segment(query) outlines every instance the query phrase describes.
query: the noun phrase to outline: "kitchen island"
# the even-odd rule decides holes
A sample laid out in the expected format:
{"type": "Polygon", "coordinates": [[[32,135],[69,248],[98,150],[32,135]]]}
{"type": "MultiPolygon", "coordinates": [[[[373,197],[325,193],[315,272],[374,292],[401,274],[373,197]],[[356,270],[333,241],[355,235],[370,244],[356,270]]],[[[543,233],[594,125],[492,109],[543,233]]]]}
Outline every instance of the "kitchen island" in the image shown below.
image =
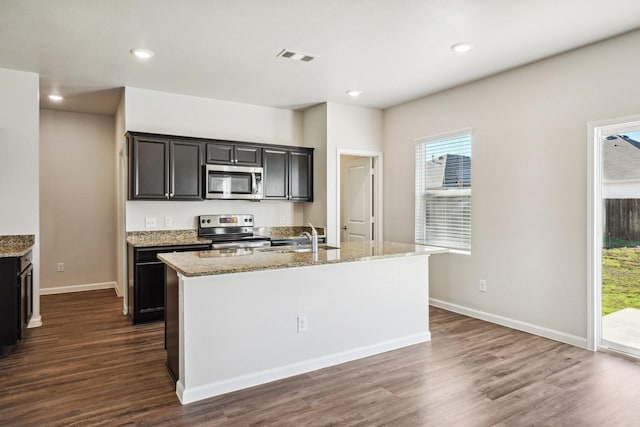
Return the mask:
{"type": "Polygon", "coordinates": [[[276,248],[189,252],[162,254],[157,257],[167,265],[166,323],[167,365],[176,382],[176,393],[183,404],[430,340],[428,321],[428,256],[443,251],[439,248],[389,242],[342,242],[340,249],[327,247],[314,254],[304,246],[276,248]]]}

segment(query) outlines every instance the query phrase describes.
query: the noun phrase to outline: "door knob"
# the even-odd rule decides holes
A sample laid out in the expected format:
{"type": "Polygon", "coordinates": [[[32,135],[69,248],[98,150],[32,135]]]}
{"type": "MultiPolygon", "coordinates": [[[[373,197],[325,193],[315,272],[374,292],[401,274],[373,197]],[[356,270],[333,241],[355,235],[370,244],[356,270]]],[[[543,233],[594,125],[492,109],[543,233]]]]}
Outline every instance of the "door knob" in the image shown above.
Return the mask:
{"type": "Polygon", "coordinates": [[[343,230],[347,230],[347,226],[342,226],[341,229],[343,230]]]}

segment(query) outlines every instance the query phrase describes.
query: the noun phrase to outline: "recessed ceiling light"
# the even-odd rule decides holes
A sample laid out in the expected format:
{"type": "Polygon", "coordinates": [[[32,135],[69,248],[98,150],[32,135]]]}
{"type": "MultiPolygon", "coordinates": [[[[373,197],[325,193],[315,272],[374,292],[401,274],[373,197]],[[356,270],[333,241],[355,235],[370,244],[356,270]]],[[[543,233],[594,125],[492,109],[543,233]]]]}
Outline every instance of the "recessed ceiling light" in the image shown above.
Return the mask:
{"type": "Polygon", "coordinates": [[[349,90],[345,92],[347,93],[346,94],[352,97],[358,97],[362,92],[359,90],[349,90]]]}
{"type": "Polygon", "coordinates": [[[145,49],[140,48],[130,49],[130,53],[141,59],[146,59],[150,58],[155,55],[152,51],[145,49]]]}
{"type": "Polygon", "coordinates": [[[48,95],[48,97],[51,101],[55,102],[59,102],[63,100],[63,98],[61,95],[55,94],[52,94],[48,95]]]}
{"type": "Polygon", "coordinates": [[[472,48],[472,44],[468,42],[461,42],[455,44],[451,46],[451,50],[457,53],[462,53],[467,52],[472,48]]]}

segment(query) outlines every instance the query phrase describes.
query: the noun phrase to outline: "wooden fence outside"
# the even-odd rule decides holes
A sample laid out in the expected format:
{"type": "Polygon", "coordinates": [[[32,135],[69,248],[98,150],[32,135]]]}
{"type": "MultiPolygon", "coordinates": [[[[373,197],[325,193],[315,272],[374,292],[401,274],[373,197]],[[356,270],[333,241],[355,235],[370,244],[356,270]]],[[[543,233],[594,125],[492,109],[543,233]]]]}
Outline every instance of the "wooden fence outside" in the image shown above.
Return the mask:
{"type": "Polygon", "coordinates": [[[605,234],[607,238],[614,239],[640,241],[640,199],[606,199],[606,227],[605,234]]]}

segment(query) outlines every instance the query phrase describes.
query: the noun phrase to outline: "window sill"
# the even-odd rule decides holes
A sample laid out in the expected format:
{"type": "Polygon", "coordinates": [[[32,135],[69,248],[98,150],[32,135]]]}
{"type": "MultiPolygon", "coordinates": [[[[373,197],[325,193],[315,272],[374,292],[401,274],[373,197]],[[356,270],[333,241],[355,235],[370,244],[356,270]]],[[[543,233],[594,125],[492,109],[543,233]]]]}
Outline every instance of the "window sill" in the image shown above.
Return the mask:
{"type": "Polygon", "coordinates": [[[448,253],[449,253],[461,255],[471,255],[471,252],[466,250],[451,249],[450,248],[448,253]]]}

